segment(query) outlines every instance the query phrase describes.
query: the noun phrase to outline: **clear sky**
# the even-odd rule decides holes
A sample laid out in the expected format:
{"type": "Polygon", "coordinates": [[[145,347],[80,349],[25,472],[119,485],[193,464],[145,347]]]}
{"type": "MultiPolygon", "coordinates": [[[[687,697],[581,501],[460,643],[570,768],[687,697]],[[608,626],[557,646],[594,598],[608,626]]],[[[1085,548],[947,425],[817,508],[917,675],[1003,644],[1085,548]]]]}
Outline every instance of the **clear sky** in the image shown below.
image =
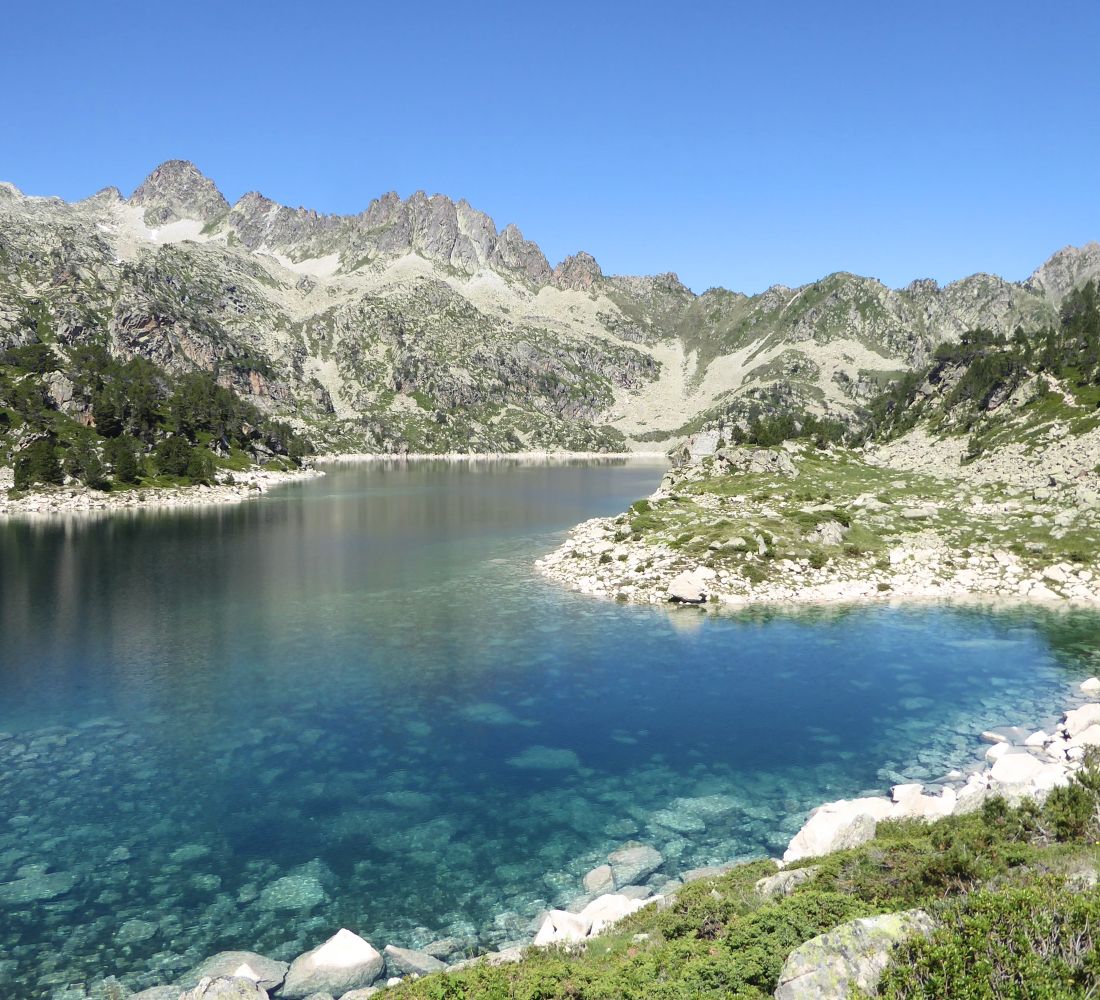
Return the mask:
{"type": "Polygon", "coordinates": [[[608,273],[676,272],[697,291],[715,284],[753,292],[776,282],[794,286],[840,269],[871,275],[896,286],[921,276],[947,281],[981,270],[1020,280],[1059,247],[1100,238],[1099,3],[1068,0],[1043,6],[1033,2],[678,2],[337,2],[55,2],[7,4],[0,75],[0,175],[29,193],[79,198],[112,183],[128,194],[158,162],[175,157],[193,160],[232,201],[252,188],[287,204],[350,214],[390,188],[405,196],[418,189],[461,197],[540,243],[552,263],[581,248],[592,253],[608,273]]]}

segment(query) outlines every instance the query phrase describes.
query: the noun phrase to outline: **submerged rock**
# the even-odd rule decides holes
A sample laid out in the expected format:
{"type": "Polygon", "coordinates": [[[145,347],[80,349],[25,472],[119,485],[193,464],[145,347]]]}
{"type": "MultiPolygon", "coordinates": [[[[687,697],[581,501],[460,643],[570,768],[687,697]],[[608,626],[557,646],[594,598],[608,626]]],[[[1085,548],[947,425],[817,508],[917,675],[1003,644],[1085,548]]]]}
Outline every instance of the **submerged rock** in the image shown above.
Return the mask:
{"type": "Polygon", "coordinates": [[[548,747],[537,745],[526,749],[516,756],[508,759],[507,763],[515,768],[534,770],[572,770],[580,767],[580,760],[573,750],[548,747]]]}
{"type": "Polygon", "coordinates": [[[310,910],[324,902],[327,897],[324,887],[315,875],[302,873],[284,876],[265,888],[260,894],[259,904],[262,908],[270,910],[310,910]]]}
{"type": "Polygon", "coordinates": [[[775,996],[776,1000],[817,1000],[847,997],[855,988],[872,994],[888,963],[893,946],[915,935],[928,935],[934,928],[933,920],[923,910],[912,910],[851,921],[806,942],[791,952],[783,966],[775,996]]]}
{"type": "Polygon", "coordinates": [[[586,893],[599,894],[610,891],[614,888],[613,874],[610,865],[604,864],[590,870],[583,878],[583,884],[586,893]]]}
{"type": "Polygon", "coordinates": [[[155,923],[135,918],[128,920],[122,924],[115,936],[115,942],[120,945],[128,945],[140,943],[150,939],[158,933],[159,927],[155,923]]]}
{"type": "Polygon", "coordinates": [[[25,877],[11,882],[0,884],[0,905],[20,906],[36,902],[52,900],[64,895],[71,891],[79,880],[78,876],[71,872],[59,872],[50,874],[35,872],[25,877]]]}
{"type": "Polygon", "coordinates": [[[279,995],[287,1000],[303,1000],[312,993],[323,991],[339,996],[349,991],[371,986],[383,972],[384,957],[368,942],[347,929],[342,929],[317,948],[298,956],[290,966],[279,995]]]}
{"type": "Polygon", "coordinates": [[[630,845],[609,854],[608,860],[612,873],[615,888],[638,883],[660,868],[664,860],[660,852],[648,845],[630,845]]]}

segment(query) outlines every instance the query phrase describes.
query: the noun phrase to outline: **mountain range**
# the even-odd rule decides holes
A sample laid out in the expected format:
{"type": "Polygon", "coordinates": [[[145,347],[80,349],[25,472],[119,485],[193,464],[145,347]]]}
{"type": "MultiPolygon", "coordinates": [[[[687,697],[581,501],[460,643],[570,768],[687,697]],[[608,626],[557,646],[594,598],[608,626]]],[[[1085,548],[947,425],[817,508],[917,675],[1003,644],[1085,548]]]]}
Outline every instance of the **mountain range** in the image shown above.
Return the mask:
{"type": "Polygon", "coordinates": [[[790,408],[845,417],[903,372],[926,363],[937,345],[978,327],[1005,334],[1053,323],[1068,292],[1100,274],[1100,244],[1064,248],[1021,283],[979,273],[942,287],[927,279],[893,290],[874,279],[840,272],[795,289],[779,285],[752,296],[717,287],[696,295],[672,273],[640,277],[606,275],[591,254],[581,251],[552,266],[538,245],[467,204],[441,195],[381,196],[358,215],[342,216],[283,206],[253,191],[232,204],[193,164],[176,159],[158,166],[128,198],[112,187],[76,203],[24,195],[11,184],[0,184],[0,350],[43,341],[59,349],[98,340],[118,358],[147,357],[171,376],[202,368],[266,413],[292,420],[326,450],[503,451],[561,447],[584,451],[652,447],[721,416],[790,408]]]}

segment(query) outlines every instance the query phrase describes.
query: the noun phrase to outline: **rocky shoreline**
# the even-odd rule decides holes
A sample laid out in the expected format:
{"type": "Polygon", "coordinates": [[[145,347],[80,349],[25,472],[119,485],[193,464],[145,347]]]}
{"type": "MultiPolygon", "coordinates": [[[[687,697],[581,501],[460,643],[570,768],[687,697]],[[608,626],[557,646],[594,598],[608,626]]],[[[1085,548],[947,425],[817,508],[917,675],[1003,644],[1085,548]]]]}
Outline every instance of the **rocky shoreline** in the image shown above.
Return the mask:
{"type": "Polygon", "coordinates": [[[275,487],[288,483],[322,477],[324,472],[313,467],[293,471],[279,471],[258,469],[232,473],[232,481],[220,481],[213,484],[175,487],[138,488],[117,492],[104,492],[80,486],[67,486],[37,490],[13,497],[9,496],[10,470],[0,470],[0,517],[49,516],[76,514],[106,513],[153,508],[180,508],[240,503],[263,495],[275,487]]]}
{"type": "MultiPolygon", "coordinates": [[[[346,928],[288,963],[247,951],[227,951],[208,957],[173,984],[132,993],[113,976],[99,982],[90,993],[71,996],[139,1000],[205,1000],[216,997],[237,1000],[364,1000],[411,977],[458,971],[479,963],[494,965],[521,961],[526,947],[579,946],[645,906],[667,906],[681,884],[721,875],[740,861],[668,874],[664,857],[651,846],[631,841],[608,856],[607,862],[585,873],[581,892],[568,908],[545,911],[524,943],[520,942],[474,958],[463,957],[458,940],[439,940],[416,950],[389,944],[381,949],[346,928]]],[[[1100,748],[1100,679],[1093,677],[1080,684],[1068,710],[1042,730],[1006,726],[981,733],[981,739],[990,745],[983,764],[969,772],[951,771],[932,791],[917,783],[895,785],[889,796],[870,796],[826,803],[811,812],[771,874],[755,883],[760,897],[787,895],[816,872],[816,866],[804,862],[867,842],[875,836],[877,824],[885,820],[920,819],[928,821],[976,810],[988,799],[999,795],[1014,804],[1027,797],[1041,799],[1052,789],[1068,782],[1090,746],[1100,748]]],[[[793,977],[785,965],[784,978],[793,977]]],[[[793,991],[791,997],[811,994],[793,991]]]]}
{"type": "Polygon", "coordinates": [[[1100,605],[1100,572],[1095,571],[1094,548],[1100,538],[1100,498],[1094,469],[1039,488],[1026,460],[1020,459],[1022,484],[941,478],[883,465],[886,456],[837,449],[821,453],[790,442],[780,449],[721,449],[713,447],[699,462],[667,473],[657,491],[622,515],[588,520],[575,527],[561,546],[535,563],[542,574],[583,593],[637,603],[697,605],[714,609],[762,604],[812,604],[857,601],[1022,600],[1100,605]]]}

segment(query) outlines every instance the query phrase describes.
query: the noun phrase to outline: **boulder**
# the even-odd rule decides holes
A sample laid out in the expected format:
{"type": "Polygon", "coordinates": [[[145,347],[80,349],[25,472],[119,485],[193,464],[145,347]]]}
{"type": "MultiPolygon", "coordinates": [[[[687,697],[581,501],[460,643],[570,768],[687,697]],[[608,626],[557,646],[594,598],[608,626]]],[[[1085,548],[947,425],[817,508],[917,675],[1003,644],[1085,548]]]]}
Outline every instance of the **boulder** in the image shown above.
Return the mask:
{"type": "Polygon", "coordinates": [[[238,977],[221,977],[215,978],[205,977],[192,990],[178,994],[179,1000],[268,1000],[269,994],[250,979],[238,977]]]}
{"type": "Polygon", "coordinates": [[[586,893],[597,895],[611,891],[615,887],[611,866],[605,863],[589,871],[583,878],[583,883],[586,893]]]}
{"type": "Polygon", "coordinates": [[[872,995],[889,961],[894,946],[916,935],[928,935],[934,928],[933,920],[922,910],[912,910],[851,921],[808,941],[792,951],[783,966],[775,996],[776,1000],[819,1000],[848,997],[855,988],[872,995]]]}
{"type": "Polygon", "coordinates": [[[786,863],[811,857],[819,857],[834,851],[853,848],[874,838],[877,821],[891,817],[892,804],[884,798],[864,798],[853,800],[842,800],[824,805],[816,809],[791,841],[782,859],[786,863]]]}
{"type": "Polygon", "coordinates": [[[1100,704],[1090,703],[1068,712],[1065,717],[1063,728],[1070,737],[1074,737],[1092,725],[1100,723],[1100,704]]]}
{"type": "Polygon", "coordinates": [[[53,900],[70,892],[78,882],[78,876],[70,872],[45,873],[37,871],[30,875],[11,882],[0,884],[0,906],[7,905],[19,907],[32,903],[53,900]]]}
{"type": "Polygon", "coordinates": [[[1100,746],[1100,724],[1093,724],[1076,735],[1069,743],[1066,748],[1100,746]]]}
{"type": "Polygon", "coordinates": [[[321,882],[315,875],[303,872],[282,877],[264,888],[260,895],[259,902],[260,907],[270,910],[286,910],[307,911],[311,910],[326,900],[327,895],[321,882]]]}
{"type": "Polygon", "coordinates": [[[762,878],[757,881],[754,886],[754,891],[757,896],[763,898],[782,896],[789,896],[797,886],[813,878],[819,870],[819,866],[812,865],[806,867],[781,871],[775,875],[762,878]]]}
{"type": "Polygon", "coordinates": [[[651,846],[638,844],[624,847],[610,854],[608,860],[615,888],[639,883],[658,869],[663,863],[663,856],[651,846]]]}
{"type": "Polygon", "coordinates": [[[707,594],[703,581],[695,570],[682,572],[669,583],[668,590],[668,597],[671,602],[690,604],[700,604],[706,602],[707,594]]]}
{"type": "Polygon", "coordinates": [[[1100,693],[1100,678],[1095,677],[1091,677],[1080,684],[1079,688],[1082,693],[1089,694],[1095,694],[1100,693]]]}
{"type": "Polygon", "coordinates": [[[1008,753],[998,758],[994,763],[990,773],[992,780],[1001,784],[1021,784],[1026,783],[1040,774],[1044,765],[1038,758],[1027,752],[1020,753],[1008,753]]]}
{"type": "Polygon", "coordinates": [[[339,996],[351,990],[364,988],[372,985],[382,973],[384,962],[383,956],[368,942],[347,929],[343,929],[317,948],[298,956],[290,966],[279,996],[291,1000],[303,1000],[312,993],[323,991],[339,996]]]}
{"type": "Polygon", "coordinates": [[[590,936],[598,934],[606,927],[614,924],[647,905],[647,901],[621,894],[604,894],[588,904],[578,916],[588,924],[590,936]]]}
{"type": "Polygon", "coordinates": [[[288,968],[287,963],[265,957],[257,953],[246,951],[225,951],[212,956],[195,966],[177,982],[182,989],[194,988],[203,978],[215,978],[231,976],[253,979],[262,989],[272,991],[284,982],[288,968]]]}
{"type": "Polygon", "coordinates": [[[384,949],[384,955],[388,974],[392,976],[416,975],[421,976],[444,970],[446,966],[444,962],[424,952],[387,945],[384,949]]]}
{"type": "Polygon", "coordinates": [[[590,927],[589,921],[579,915],[560,910],[551,910],[546,914],[534,940],[534,946],[542,946],[583,941],[588,934],[590,927]]]}

